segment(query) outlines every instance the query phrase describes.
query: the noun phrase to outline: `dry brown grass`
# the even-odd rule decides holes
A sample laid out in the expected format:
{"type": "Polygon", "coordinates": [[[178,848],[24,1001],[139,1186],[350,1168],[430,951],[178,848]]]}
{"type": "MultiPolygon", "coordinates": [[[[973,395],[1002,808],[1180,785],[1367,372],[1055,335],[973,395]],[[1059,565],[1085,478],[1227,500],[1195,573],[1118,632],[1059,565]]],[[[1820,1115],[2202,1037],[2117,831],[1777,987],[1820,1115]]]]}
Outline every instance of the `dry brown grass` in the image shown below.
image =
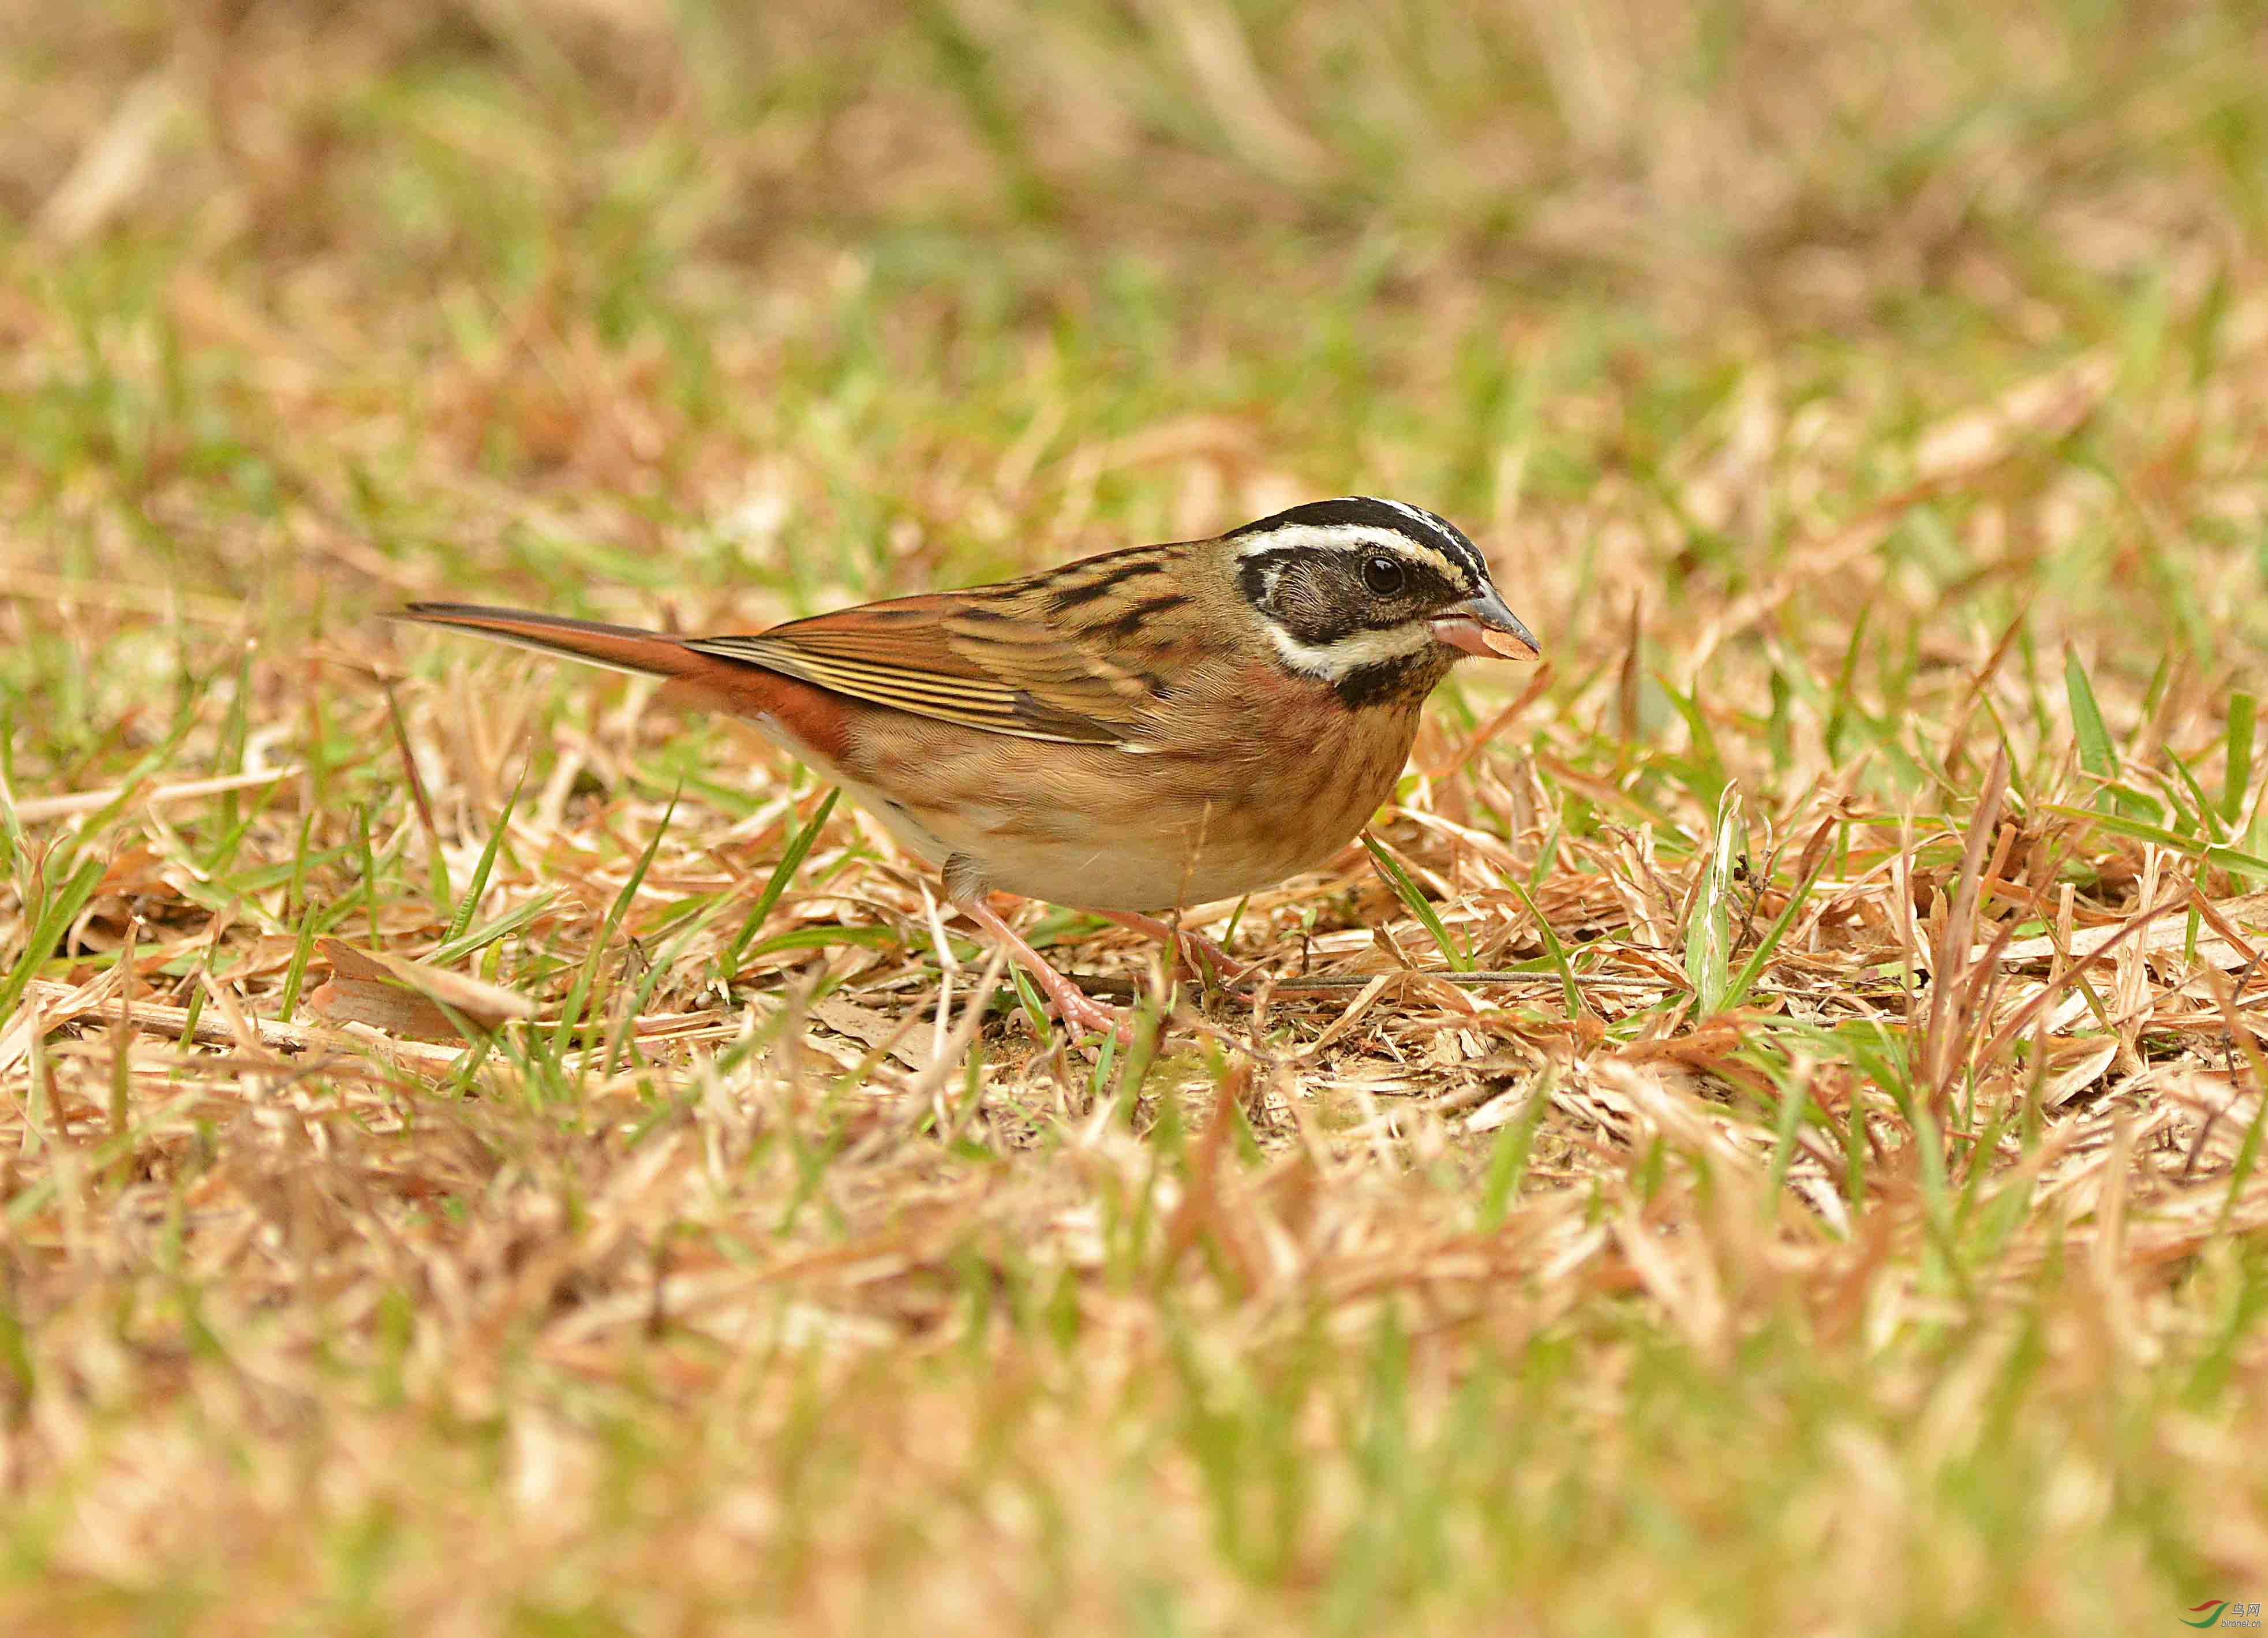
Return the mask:
{"type": "Polygon", "coordinates": [[[12,407],[0,410],[0,702],[9,713],[0,955],[0,1624],[11,1632],[983,1630],[2154,1631],[2189,1603],[2268,1589],[2261,996],[2268,987],[2268,823],[2250,716],[2268,609],[2268,281],[2261,276],[2259,32],[2239,9],[2088,24],[2047,10],[1762,7],[1741,27],[1669,8],[1022,7],[702,9],[545,4],[114,10],[73,30],[25,7],[0,24],[26,118],[0,148],[0,319],[12,407]],[[827,800],[750,730],[653,711],[643,688],[392,631],[375,616],[405,597],[451,592],[722,626],[1234,521],[1301,494],[1406,491],[1467,521],[1554,656],[1544,675],[1474,675],[1445,695],[1367,853],[1198,920],[1269,972],[1257,994],[1169,994],[1145,945],[1077,915],[1036,919],[1068,965],[1152,1004],[1157,1037],[1104,1059],[1044,1037],[879,830],[827,800]]]}

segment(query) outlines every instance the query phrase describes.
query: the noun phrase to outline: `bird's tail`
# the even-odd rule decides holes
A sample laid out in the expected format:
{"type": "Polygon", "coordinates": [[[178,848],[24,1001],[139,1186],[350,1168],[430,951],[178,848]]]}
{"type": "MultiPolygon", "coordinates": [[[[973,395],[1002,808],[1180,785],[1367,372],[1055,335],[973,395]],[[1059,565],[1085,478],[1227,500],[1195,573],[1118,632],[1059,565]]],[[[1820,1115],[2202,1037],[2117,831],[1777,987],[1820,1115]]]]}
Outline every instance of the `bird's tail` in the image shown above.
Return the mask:
{"type": "Polygon", "coordinates": [[[475,632],[500,641],[627,673],[671,678],[696,678],[714,668],[716,662],[690,650],[680,640],[652,631],[521,610],[434,601],[411,602],[396,618],[475,632]]]}
{"type": "Polygon", "coordinates": [[[728,712],[754,722],[807,762],[831,771],[850,750],[846,701],[816,685],[781,674],[754,655],[707,653],[687,640],[645,630],[520,610],[441,602],[416,602],[403,609],[397,618],[478,635],[597,666],[666,680],[658,697],[662,703],[728,712]]]}

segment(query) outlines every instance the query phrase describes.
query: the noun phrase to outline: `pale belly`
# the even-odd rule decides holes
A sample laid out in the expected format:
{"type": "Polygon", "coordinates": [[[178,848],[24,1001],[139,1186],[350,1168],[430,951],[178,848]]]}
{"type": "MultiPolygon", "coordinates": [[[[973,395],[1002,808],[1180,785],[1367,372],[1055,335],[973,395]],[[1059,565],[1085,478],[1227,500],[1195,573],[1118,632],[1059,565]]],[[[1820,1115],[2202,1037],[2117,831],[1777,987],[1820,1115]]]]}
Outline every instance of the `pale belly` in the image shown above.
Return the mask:
{"type": "Polygon", "coordinates": [[[1284,837],[1253,837],[1239,844],[1221,836],[1191,837],[1177,829],[1094,823],[1077,837],[1038,836],[1018,815],[981,803],[948,813],[917,811],[869,786],[842,777],[845,794],[876,817],[901,846],[940,871],[957,854],[981,866],[985,889],[1081,909],[1155,911],[1238,897],[1275,884],[1329,856],[1351,838],[1377,802],[1371,803],[1329,838],[1315,835],[1286,847],[1284,837]]]}
{"type": "MultiPolygon", "coordinates": [[[[956,875],[981,874],[983,888],[1077,908],[1154,912],[1241,896],[1322,864],[1351,840],[1388,795],[1407,756],[1408,737],[1399,736],[1359,756],[1309,745],[1286,763],[1226,760],[1193,764],[1182,759],[1082,747],[1039,746],[1013,776],[976,784],[961,778],[949,754],[938,759],[934,790],[961,789],[970,793],[949,803],[926,800],[919,785],[898,795],[856,792],[910,850],[940,867],[957,854],[956,875]]],[[[997,749],[983,758],[997,773],[997,749]]]]}
{"type": "Polygon", "coordinates": [[[1274,885],[1336,852],[1359,829],[1359,820],[1344,834],[1318,847],[1288,851],[1278,845],[1226,845],[1217,841],[1193,845],[1155,845],[1149,838],[1101,836],[1072,842],[1047,842],[972,831],[964,848],[954,849],[979,861],[990,889],[1073,908],[1155,912],[1238,897],[1274,885]]]}

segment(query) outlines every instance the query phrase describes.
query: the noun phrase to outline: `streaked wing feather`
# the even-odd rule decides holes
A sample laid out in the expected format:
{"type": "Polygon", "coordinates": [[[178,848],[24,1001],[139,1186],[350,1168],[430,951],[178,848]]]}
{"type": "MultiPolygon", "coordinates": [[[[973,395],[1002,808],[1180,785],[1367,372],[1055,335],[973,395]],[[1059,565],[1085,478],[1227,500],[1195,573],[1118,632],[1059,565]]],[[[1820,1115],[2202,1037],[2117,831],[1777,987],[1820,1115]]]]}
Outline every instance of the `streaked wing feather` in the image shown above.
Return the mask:
{"type": "Polygon", "coordinates": [[[931,595],[908,598],[798,621],[760,634],[692,639],[687,646],[715,656],[756,663],[859,700],[1005,735],[1073,743],[1116,744],[1138,734],[1139,712],[1150,697],[1138,682],[1063,634],[1020,617],[999,598],[931,595]]]}

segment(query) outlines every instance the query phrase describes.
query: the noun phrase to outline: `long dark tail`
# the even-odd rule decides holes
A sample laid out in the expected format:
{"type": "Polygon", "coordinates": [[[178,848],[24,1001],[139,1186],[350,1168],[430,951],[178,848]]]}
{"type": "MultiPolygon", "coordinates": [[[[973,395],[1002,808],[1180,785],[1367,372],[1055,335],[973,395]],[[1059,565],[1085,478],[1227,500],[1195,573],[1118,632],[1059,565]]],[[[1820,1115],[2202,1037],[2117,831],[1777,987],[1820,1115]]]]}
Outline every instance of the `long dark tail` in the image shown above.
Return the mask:
{"type": "Polygon", "coordinates": [[[433,601],[410,603],[396,618],[472,632],[534,650],[629,673],[676,678],[697,678],[714,673],[718,662],[689,650],[676,638],[643,629],[570,618],[530,611],[433,601]]]}
{"type": "Polygon", "coordinates": [[[678,638],[644,630],[520,610],[438,602],[411,603],[397,618],[479,635],[600,667],[668,679],[659,697],[664,702],[729,712],[755,721],[803,757],[824,766],[838,765],[850,750],[848,702],[815,685],[775,672],[753,656],[744,658],[701,653],[678,638]]]}

